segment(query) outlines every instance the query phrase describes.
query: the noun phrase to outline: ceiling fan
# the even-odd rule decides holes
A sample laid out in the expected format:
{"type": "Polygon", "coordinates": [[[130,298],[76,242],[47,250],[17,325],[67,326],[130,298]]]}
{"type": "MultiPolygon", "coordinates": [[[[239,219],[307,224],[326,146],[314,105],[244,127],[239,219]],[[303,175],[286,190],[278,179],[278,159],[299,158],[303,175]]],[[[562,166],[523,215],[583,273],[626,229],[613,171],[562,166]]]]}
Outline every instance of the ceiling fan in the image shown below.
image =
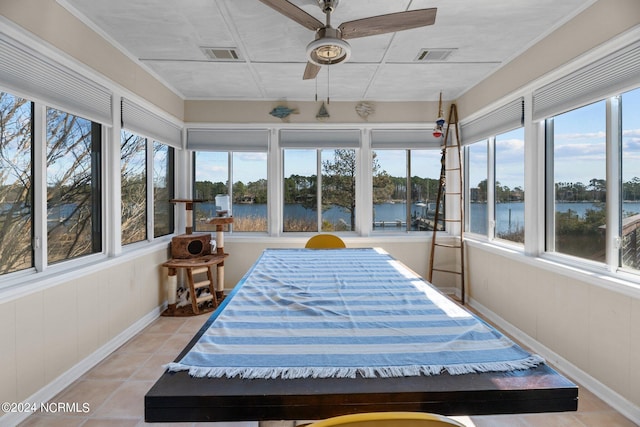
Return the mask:
{"type": "Polygon", "coordinates": [[[307,28],[316,32],[316,37],[307,47],[308,62],[303,75],[303,79],[312,79],[316,77],[322,65],[329,65],[341,63],[349,59],[351,51],[350,45],[344,40],[355,38],[400,31],[434,24],[437,8],[430,8],[406,11],[381,15],[345,22],[337,28],[331,27],[330,18],[331,14],[338,5],[339,0],[316,0],[327,18],[325,24],[287,0],[259,0],[263,3],[282,14],[307,28]]]}

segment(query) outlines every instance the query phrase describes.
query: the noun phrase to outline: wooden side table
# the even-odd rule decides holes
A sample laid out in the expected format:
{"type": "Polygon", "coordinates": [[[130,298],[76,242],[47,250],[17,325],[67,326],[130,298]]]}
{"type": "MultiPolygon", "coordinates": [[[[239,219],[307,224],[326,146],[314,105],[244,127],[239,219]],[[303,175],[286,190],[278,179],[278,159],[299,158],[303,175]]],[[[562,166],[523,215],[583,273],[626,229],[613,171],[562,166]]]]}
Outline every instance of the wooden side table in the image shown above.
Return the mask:
{"type": "MultiPolygon", "coordinates": [[[[214,217],[206,223],[216,225],[216,253],[219,255],[223,255],[227,256],[229,255],[224,253],[224,229],[226,225],[233,223],[233,217],[214,217]]],[[[224,291],[224,261],[223,261],[217,265],[217,277],[218,281],[217,286],[217,294],[218,298],[222,298],[224,291]]]]}
{"type": "Polygon", "coordinates": [[[198,305],[204,302],[212,301],[212,308],[207,310],[202,310],[202,312],[212,311],[218,304],[218,298],[216,290],[216,285],[220,278],[212,273],[213,266],[223,264],[224,260],[229,255],[224,253],[207,255],[196,258],[180,259],[174,258],[169,260],[161,265],[168,268],[169,292],[169,302],[167,310],[163,314],[167,316],[186,315],[191,315],[188,313],[178,313],[175,292],[177,270],[181,268],[186,271],[191,300],[192,312],[196,315],[202,313],[198,305]],[[198,298],[196,290],[205,287],[209,287],[209,294],[198,298]],[[207,280],[196,282],[194,280],[194,274],[199,274],[202,273],[207,273],[207,280]]]}

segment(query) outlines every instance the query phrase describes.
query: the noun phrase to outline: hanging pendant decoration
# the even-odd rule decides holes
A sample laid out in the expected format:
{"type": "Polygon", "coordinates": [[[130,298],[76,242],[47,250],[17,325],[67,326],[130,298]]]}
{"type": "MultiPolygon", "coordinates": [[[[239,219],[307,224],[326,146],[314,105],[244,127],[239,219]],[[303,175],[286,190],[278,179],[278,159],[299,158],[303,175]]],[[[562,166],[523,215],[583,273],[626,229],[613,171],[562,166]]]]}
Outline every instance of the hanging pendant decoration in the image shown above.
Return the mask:
{"type": "Polygon", "coordinates": [[[325,103],[323,102],[316,116],[316,119],[323,122],[328,120],[330,117],[330,115],[328,111],[325,106],[325,103]]]}
{"type": "Polygon", "coordinates": [[[373,105],[369,103],[365,102],[359,102],[355,107],[355,109],[357,113],[360,117],[366,121],[368,120],[368,116],[374,113],[375,109],[373,105]]]}
{"type": "Polygon", "coordinates": [[[269,114],[275,117],[279,118],[283,121],[288,121],[291,114],[298,114],[298,110],[296,109],[292,109],[285,106],[277,106],[271,110],[269,114]]]}
{"type": "Polygon", "coordinates": [[[433,137],[438,138],[442,137],[443,133],[443,129],[445,122],[442,104],[442,92],[440,92],[439,100],[439,104],[438,117],[436,121],[436,125],[433,131],[433,137]]]}

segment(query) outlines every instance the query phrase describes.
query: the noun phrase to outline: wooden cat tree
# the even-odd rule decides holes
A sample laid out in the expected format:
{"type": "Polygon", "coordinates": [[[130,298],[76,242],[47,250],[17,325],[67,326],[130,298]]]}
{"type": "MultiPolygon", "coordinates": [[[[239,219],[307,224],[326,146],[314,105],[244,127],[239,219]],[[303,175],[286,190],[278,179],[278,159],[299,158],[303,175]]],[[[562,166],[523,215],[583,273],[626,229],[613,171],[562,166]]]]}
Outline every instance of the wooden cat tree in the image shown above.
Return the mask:
{"type": "Polygon", "coordinates": [[[193,234],[193,204],[206,201],[198,199],[171,199],[170,203],[185,203],[186,219],[185,234],[173,237],[171,244],[171,258],[161,265],[168,268],[168,307],[161,315],[166,316],[190,316],[213,311],[224,297],[224,260],[228,255],[224,250],[224,226],[233,222],[233,217],[217,217],[210,219],[207,223],[216,225],[216,239],[215,252],[211,253],[211,233],[199,233],[193,234]],[[185,269],[186,278],[191,304],[179,307],[177,303],[177,273],[179,269],[185,269]],[[216,275],[213,274],[213,266],[216,266],[216,275]]]}

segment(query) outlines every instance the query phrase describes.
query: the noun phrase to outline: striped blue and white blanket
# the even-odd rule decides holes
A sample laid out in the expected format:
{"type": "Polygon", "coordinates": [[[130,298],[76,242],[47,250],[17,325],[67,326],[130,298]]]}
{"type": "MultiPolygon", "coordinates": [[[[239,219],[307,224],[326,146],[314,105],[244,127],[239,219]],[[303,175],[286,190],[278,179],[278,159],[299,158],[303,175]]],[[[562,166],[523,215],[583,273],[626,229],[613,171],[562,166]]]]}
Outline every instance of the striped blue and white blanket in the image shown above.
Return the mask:
{"type": "Polygon", "coordinates": [[[529,354],[503,335],[451,301],[428,283],[383,251],[375,249],[267,249],[223,304],[212,316],[211,323],[188,353],[180,360],[165,366],[171,371],[187,370],[195,377],[289,378],[363,377],[391,377],[467,373],[526,369],[544,362],[539,356],[529,354]]]}

